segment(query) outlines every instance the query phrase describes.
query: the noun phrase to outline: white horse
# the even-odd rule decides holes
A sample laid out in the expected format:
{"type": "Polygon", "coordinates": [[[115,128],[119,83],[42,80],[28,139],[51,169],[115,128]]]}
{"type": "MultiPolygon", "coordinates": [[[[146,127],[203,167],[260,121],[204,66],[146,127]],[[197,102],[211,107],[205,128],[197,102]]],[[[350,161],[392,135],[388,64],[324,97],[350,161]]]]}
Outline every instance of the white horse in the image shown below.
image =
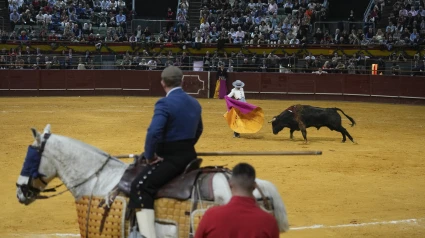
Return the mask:
{"type": "MultiPolygon", "coordinates": [[[[72,194],[77,202],[83,196],[99,196],[106,197],[109,193],[119,182],[128,166],[129,165],[111,156],[97,148],[74,139],[55,134],[51,134],[49,123],[45,128],[41,135],[36,129],[31,129],[35,140],[29,147],[24,163],[21,174],[17,181],[17,197],[20,203],[28,205],[37,199],[40,193],[44,191],[48,183],[57,176],[72,194]]],[[[264,196],[271,198],[274,210],[273,214],[277,220],[280,232],[285,232],[289,230],[289,226],[285,206],[276,188],[272,183],[265,180],[256,179],[257,184],[263,192],[264,196]]],[[[232,197],[228,181],[222,173],[216,173],[213,179],[213,192],[216,204],[226,204],[232,197]]],[[[166,225],[156,224],[157,234],[165,233],[162,231],[171,230],[166,225]]],[[[254,192],[254,196],[260,199],[261,195],[257,189],[254,192]]],[[[173,234],[163,234],[167,235],[173,236],[173,234]]]]}

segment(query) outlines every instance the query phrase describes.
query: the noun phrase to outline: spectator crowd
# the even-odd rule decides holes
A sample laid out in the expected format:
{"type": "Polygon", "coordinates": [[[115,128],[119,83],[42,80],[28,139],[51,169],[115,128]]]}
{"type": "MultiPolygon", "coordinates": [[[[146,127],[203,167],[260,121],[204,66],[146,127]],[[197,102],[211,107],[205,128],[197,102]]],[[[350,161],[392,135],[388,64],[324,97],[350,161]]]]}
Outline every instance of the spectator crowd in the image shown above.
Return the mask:
{"type": "Polygon", "coordinates": [[[374,31],[372,27],[368,28],[368,31],[364,34],[357,34],[354,32],[350,32],[350,42],[359,42],[362,44],[372,44],[385,45],[389,51],[395,46],[401,46],[405,45],[412,46],[422,45],[424,43],[425,35],[425,1],[413,0],[375,0],[375,2],[372,9],[368,15],[367,20],[368,23],[373,23],[377,26],[385,26],[374,31]],[[388,17],[384,19],[383,15],[388,17]]]}
{"type": "MultiPolygon", "coordinates": [[[[131,18],[130,3],[123,0],[64,1],[60,0],[9,0],[10,20],[13,32],[1,32],[3,42],[10,41],[45,40],[54,41],[58,40],[93,43],[98,48],[109,42],[128,42],[134,45],[138,43],[178,43],[200,49],[204,45],[217,44],[218,51],[229,44],[236,44],[252,46],[268,45],[337,44],[380,44],[392,49],[393,45],[404,44],[417,45],[423,43],[425,28],[424,13],[424,1],[400,0],[392,2],[388,0],[376,0],[362,28],[357,29],[353,24],[347,29],[336,29],[332,35],[322,24],[314,31],[313,26],[315,22],[326,21],[329,7],[329,0],[204,0],[196,20],[197,24],[191,27],[189,23],[189,0],[181,0],[174,15],[173,8],[168,8],[166,18],[170,22],[159,31],[151,32],[150,28],[138,25],[133,32],[126,30],[131,18]],[[375,26],[385,21],[382,17],[391,3],[393,9],[388,18],[388,27],[375,31],[375,26]],[[95,33],[100,27],[106,31],[102,32],[95,33]]],[[[241,51],[229,53],[209,52],[201,58],[205,70],[216,70],[219,64],[223,63],[232,71],[283,72],[334,73],[370,73],[369,67],[370,56],[361,53],[348,56],[342,53],[336,53],[330,56],[305,54],[245,54],[241,51]]],[[[95,63],[89,52],[85,52],[85,56],[74,57],[64,52],[56,57],[43,56],[39,49],[31,49],[27,47],[7,52],[1,51],[0,68],[80,68],[81,63],[87,69],[96,69],[95,63]]],[[[153,70],[170,65],[185,67],[191,67],[195,60],[184,52],[178,55],[149,52],[145,50],[141,54],[128,52],[116,61],[116,66],[123,69],[142,69],[153,70]]],[[[386,61],[389,65],[381,59],[377,61],[381,69],[396,74],[400,74],[400,65],[396,62],[407,62],[406,56],[401,53],[391,55],[386,61]]],[[[417,56],[411,67],[418,71],[425,70],[422,61],[417,56]]],[[[356,21],[352,10],[347,21],[356,21]]]]}
{"type": "Polygon", "coordinates": [[[6,31],[2,33],[2,41],[6,40],[13,41],[25,41],[29,40],[46,41],[60,40],[78,42],[102,41],[109,42],[117,41],[118,38],[122,41],[128,41],[127,30],[127,23],[131,17],[131,12],[128,7],[128,1],[122,0],[95,0],[91,1],[75,0],[8,0],[8,5],[10,13],[10,23],[12,31],[9,35],[6,31]],[[94,34],[94,29],[99,27],[108,27],[104,35],[98,34],[94,34]]]}

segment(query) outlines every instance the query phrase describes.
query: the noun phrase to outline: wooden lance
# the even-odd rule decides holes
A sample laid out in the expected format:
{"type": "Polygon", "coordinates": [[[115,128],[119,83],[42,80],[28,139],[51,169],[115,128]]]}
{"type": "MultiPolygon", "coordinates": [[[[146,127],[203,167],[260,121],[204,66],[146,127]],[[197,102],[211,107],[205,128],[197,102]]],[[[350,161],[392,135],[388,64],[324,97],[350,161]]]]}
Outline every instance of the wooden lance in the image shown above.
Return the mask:
{"type": "MultiPolygon", "coordinates": [[[[264,152],[260,151],[234,152],[224,152],[218,151],[216,152],[199,152],[198,151],[197,156],[246,156],[276,156],[281,155],[285,156],[300,155],[322,155],[322,151],[272,151],[264,152]]],[[[134,158],[140,155],[131,154],[128,154],[124,155],[118,155],[112,157],[119,158],[134,158]]]]}

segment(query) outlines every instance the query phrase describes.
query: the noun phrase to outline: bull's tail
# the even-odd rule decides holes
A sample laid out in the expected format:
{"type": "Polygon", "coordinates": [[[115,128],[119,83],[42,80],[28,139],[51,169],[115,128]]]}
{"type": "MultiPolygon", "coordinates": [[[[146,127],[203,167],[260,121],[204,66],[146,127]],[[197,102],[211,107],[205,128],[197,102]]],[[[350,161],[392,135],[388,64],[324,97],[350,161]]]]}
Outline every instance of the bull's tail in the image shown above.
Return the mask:
{"type": "Polygon", "coordinates": [[[346,114],[340,109],[338,108],[334,108],[334,109],[343,113],[351,122],[352,123],[351,126],[354,126],[356,123],[353,118],[352,118],[346,114]]]}

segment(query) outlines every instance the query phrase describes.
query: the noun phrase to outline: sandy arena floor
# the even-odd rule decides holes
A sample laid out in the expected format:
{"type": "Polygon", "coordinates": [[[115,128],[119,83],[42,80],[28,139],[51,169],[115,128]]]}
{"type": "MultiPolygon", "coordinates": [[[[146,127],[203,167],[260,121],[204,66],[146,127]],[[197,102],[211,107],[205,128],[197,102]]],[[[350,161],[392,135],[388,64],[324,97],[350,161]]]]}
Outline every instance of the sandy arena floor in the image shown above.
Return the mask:
{"type": "MultiPolygon", "coordinates": [[[[323,150],[323,156],[239,157],[204,157],[204,165],[226,165],[230,167],[243,160],[254,165],[260,178],[271,181],[277,186],[286,205],[292,230],[280,237],[425,237],[425,163],[423,154],[425,129],[425,107],[400,105],[336,102],[306,101],[301,103],[325,107],[339,107],[356,120],[357,125],[351,128],[347,119],[343,116],[343,124],[359,144],[341,143],[341,134],[324,128],[318,131],[313,128],[308,129],[309,144],[303,145],[301,132],[294,132],[295,140],[290,142],[288,128],[276,136],[271,133],[271,125],[266,123],[258,134],[244,135],[239,139],[234,138],[223,117],[226,108],[223,100],[201,99],[205,131],[197,146],[198,151],[307,150],[323,150]]],[[[3,137],[0,147],[1,168],[0,201],[0,237],[75,237],[78,232],[76,209],[70,192],[49,200],[40,200],[27,207],[18,203],[15,193],[15,183],[21,169],[27,145],[33,141],[30,126],[42,130],[47,123],[52,124],[52,132],[75,138],[98,147],[112,154],[140,153],[143,147],[146,130],[151,118],[156,98],[91,97],[71,98],[0,98],[0,126],[3,137]]],[[[263,107],[267,121],[297,101],[270,101],[252,100],[248,102],[263,107]]]]}

